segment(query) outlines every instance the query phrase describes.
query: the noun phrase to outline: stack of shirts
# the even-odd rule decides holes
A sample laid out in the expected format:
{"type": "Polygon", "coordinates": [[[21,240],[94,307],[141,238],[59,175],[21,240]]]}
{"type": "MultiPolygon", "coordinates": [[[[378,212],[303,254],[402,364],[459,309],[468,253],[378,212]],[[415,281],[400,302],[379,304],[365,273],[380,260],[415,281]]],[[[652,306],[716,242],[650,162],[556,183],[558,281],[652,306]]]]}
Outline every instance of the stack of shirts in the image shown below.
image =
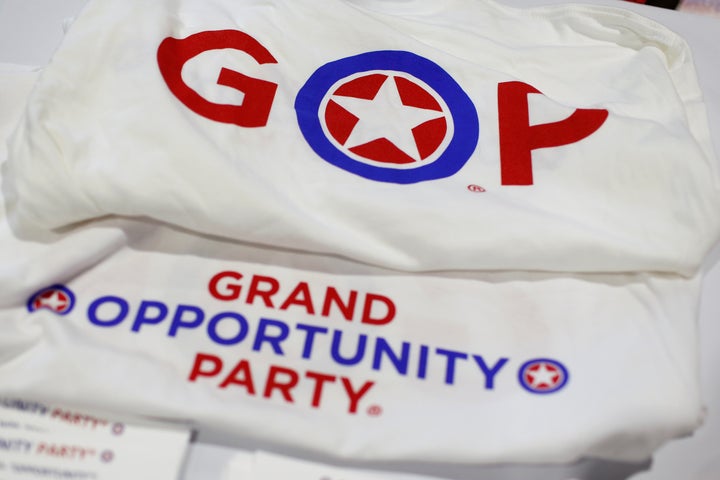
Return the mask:
{"type": "Polygon", "coordinates": [[[11,141],[2,174],[6,213],[2,234],[0,395],[42,399],[157,417],[192,419],[200,431],[221,433],[228,443],[273,445],[342,459],[475,463],[572,461],[587,456],[620,460],[644,460],[665,440],[691,432],[701,422],[695,321],[703,260],[720,235],[720,180],[689,48],[678,36],[647,19],[613,8],[569,6],[522,11],[475,0],[212,0],[90,0],[37,82],[11,141]]]}

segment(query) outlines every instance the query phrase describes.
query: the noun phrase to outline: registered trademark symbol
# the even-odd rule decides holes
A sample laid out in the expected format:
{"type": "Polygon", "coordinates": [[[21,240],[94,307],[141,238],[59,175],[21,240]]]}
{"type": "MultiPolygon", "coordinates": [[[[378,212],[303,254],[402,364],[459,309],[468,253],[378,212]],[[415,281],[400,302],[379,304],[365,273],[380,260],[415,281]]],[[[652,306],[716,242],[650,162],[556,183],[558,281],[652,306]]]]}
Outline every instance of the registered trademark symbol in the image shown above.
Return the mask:
{"type": "Polygon", "coordinates": [[[106,463],[107,463],[111,462],[114,458],[114,454],[111,450],[106,450],[101,453],[101,460],[106,463]]]}
{"type": "Polygon", "coordinates": [[[471,184],[466,188],[470,191],[475,193],[479,193],[486,192],[486,189],[481,186],[475,184],[471,184]]]}
{"type": "Polygon", "coordinates": [[[380,416],[383,412],[382,408],[378,405],[374,405],[370,407],[369,407],[367,411],[368,415],[373,416],[380,416]]]}

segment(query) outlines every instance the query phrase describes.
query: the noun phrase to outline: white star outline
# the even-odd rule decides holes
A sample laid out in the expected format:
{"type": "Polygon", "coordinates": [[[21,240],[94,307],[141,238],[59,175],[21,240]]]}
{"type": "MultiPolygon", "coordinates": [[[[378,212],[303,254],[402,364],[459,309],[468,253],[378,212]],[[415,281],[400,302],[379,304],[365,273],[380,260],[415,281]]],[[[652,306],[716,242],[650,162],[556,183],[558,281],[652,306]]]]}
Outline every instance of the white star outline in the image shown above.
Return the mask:
{"type": "Polygon", "coordinates": [[[548,369],[548,363],[544,362],[539,362],[539,366],[538,370],[534,371],[529,370],[529,366],[525,371],[525,375],[529,375],[532,379],[530,383],[530,387],[539,391],[552,389],[563,382],[564,372],[556,367],[551,365],[554,370],[548,369]],[[557,381],[552,379],[557,376],[557,381]],[[541,387],[542,385],[546,385],[546,387],[541,387]]]}
{"type": "Polygon", "coordinates": [[[402,71],[388,70],[370,70],[355,73],[339,80],[329,88],[320,105],[318,113],[325,137],[337,148],[350,157],[359,162],[391,169],[408,170],[433,163],[442,155],[454,136],[454,124],[451,112],[443,98],[429,85],[411,74],[402,71]],[[385,137],[415,161],[408,164],[393,164],[375,161],[356,154],[348,149],[385,137]],[[434,153],[422,161],[411,130],[423,122],[444,117],[447,125],[445,137],[434,153]],[[360,119],[343,146],[331,135],[325,119],[326,109],[331,100],[360,119]],[[435,99],[441,107],[441,111],[410,106],[402,104],[394,77],[403,78],[421,87],[435,99]],[[372,100],[337,95],[333,94],[339,87],[356,79],[380,73],[387,77],[380,89],[372,100]],[[398,129],[398,122],[403,126],[398,129]],[[390,114],[377,114],[384,112],[390,114]]]}

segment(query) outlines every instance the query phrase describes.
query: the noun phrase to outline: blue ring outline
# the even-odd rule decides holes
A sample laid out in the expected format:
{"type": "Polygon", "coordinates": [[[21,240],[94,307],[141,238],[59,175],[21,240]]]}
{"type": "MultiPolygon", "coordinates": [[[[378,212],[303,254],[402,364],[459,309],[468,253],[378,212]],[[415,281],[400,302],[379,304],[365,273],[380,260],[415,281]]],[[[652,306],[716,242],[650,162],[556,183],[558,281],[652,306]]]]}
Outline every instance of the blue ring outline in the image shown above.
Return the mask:
{"type": "Polygon", "coordinates": [[[468,161],[476,149],[479,139],[479,121],[474,103],[455,80],[437,64],[425,58],[407,51],[382,50],[364,53],[327,63],[316,70],[299,91],[294,105],[300,130],[311,148],[324,160],[340,168],[368,179],[391,183],[408,184],[448,177],[458,172],[468,161]],[[342,152],[325,136],[320,119],[320,107],[323,99],[332,86],[339,80],[354,74],[378,70],[395,71],[407,73],[423,81],[443,98],[451,114],[455,128],[453,138],[439,158],[432,163],[411,169],[395,169],[371,165],[360,162],[342,152]]]}

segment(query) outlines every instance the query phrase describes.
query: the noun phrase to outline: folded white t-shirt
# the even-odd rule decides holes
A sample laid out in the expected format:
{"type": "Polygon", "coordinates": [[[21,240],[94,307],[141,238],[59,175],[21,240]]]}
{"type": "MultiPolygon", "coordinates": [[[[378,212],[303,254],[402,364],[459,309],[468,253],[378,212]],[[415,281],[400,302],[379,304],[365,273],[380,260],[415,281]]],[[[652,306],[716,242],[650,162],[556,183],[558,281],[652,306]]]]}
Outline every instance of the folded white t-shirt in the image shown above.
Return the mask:
{"type": "Polygon", "coordinates": [[[720,192],[701,96],[687,45],[676,34],[640,16],[612,7],[566,6],[517,11],[485,1],[274,0],[270,1],[195,0],[127,1],[92,0],[76,21],[32,94],[23,125],[13,140],[5,187],[15,228],[54,228],[109,214],[149,217],[204,233],[270,246],[337,255],[385,267],[406,270],[533,270],[575,272],[665,271],[692,274],[718,237],[720,192]]]}
{"type": "MultiPolygon", "coordinates": [[[[301,456],[310,451],[330,458],[482,464],[509,462],[569,462],[585,457],[627,460],[645,460],[663,441],[692,432],[703,418],[698,373],[696,317],[699,279],[657,274],[554,275],[523,273],[498,273],[446,276],[400,274],[325,257],[249,247],[172,230],[152,223],[105,221],[88,225],[46,245],[35,245],[31,255],[14,254],[23,276],[3,279],[0,397],[47,401],[169,419],[190,419],[203,434],[231,446],[274,445],[301,456]]],[[[12,239],[2,238],[3,248],[14,245],[12,239]]]]}

